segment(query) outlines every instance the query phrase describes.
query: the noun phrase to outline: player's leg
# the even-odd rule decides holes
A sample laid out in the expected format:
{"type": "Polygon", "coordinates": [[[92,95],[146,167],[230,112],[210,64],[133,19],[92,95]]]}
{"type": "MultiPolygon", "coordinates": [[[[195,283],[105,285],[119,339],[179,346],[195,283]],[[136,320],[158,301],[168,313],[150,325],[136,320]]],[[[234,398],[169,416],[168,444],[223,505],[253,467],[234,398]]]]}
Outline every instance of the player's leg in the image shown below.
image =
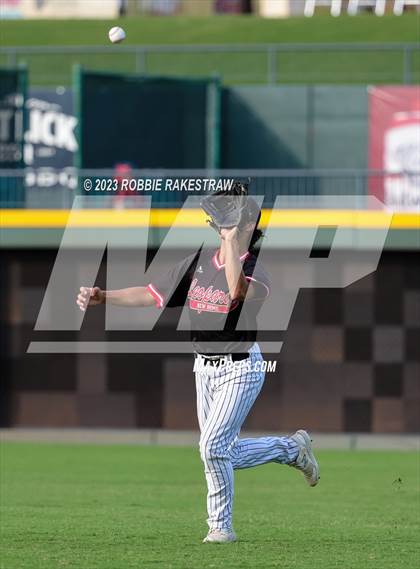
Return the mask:
{"type": "Polygon", "coordinates": [[[229,450],[229,455],[231,459],[233,468],[238,469],[250,468],[272,462],[289,465],[295,462],[299,452],[299,447],[296,441],[289,437],[281,437],[267,436],[269,437],[247,438],[237,438],[234,442],[229,450]]]}
{"type": "MultiPolygon", "coordinates": [[[[202,432],[213,401],[212,380],[214,376],[214,370],[207,370],[212,372],[210,373],[202,373],[196,372],[197,411],[199,426],[202,432]]],[[[225,542],[234,541],[236,537],[233,531],[226,531],[222,530],[210,530],[203,542],[225,542]]]]}
{"type": "MultiPolygon", "coordinates": [[[[243,439],[236,437],[229,448],[229,454],[234,469],[248,468],[272,462],[277,462],[283,464],[291,464],[296,460],[299,450],[297,443],[291,437],[264,437],[243,439]]],[[[251,372],[247,375],[252,378],[258,375],[251,370],[257,369],[257,363],[263,361],[259,347],[256,343],[250,351],[250,366],[251,372]]]]}
{"type": "Polygon", "coordinates": [[[236,370],[225,375],[221,374],[215,381],[216,386],[213,393],[213,397],[205,423],[203,427],[200,442],[200,454],[205,466],[205,472],[208,489],[207,507],[208,511],[208,523],[210,530],[221,530],[230,531],[232,524],[233,476],[233,468],[229,451],[248,413],[261,389],[264,379],[264,372],[239,374],[236,370]]]}
{"type": "MultiPolygon", "coordinates": [[[[310,437],[305,431],[301,430],[289,437],[265,437],[241,439],[237,437],[233,442],[229,450],[229,455],[234,469],[241,469],[253,467],[271,462],[275,462],[292,466],[301,471],[309,485],[314,486],[318,483],[319,477],[319,467],[312,450],[310,437]]],[[[257,347],[250,351],[252,366],[257,361],[263,359],[257,347]]]]}
{"type": "Polygon", "coordinates": [[[196,389],[196,393],[197,415],[200,431],[201,432],[206,421],[207,416],[211,405],[213,400],[212,390],[210,384],[210,379],[208,375],[205,371],[198,370],[195,374],[196,389]]]}

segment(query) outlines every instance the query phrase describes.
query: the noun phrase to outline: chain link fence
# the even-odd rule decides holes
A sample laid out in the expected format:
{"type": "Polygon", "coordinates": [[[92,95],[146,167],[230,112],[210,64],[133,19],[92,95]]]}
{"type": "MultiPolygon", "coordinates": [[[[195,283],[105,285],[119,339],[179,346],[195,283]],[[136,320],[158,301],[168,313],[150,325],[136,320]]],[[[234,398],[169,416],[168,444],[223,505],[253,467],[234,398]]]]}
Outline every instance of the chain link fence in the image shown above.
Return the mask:
{"type": "Polygon", "coordinates": [[[285,199],[284,203],[287,208],[287,197],[306,196],[309,204],[312,197],[326,196],[325,204],[328,208],[328,196],[339,196],[360,197],[362,208],[364,198],[370,194],[373,187],[382,188],[384,193],[388,193],[388,205],[397,208],[417,209],[420,205],[420,172],[391,172],[367,170],[229,170],[218,171],[198,170],[137,170],[133,170],[128,174],[125,187],[123,187],[121,175],[112,170],[78,170],[74,168],[67,168],[62,170],[53,170],[43,171],[40,179],[33,169],[0,171],[0,207],[8,208],[61,209],[71,208],[75,197],[79,195],[94,196],[98,208],[123,208],[139,207],[138,196],[152,198],[154,207],[167,208],[180,206],[191,195],[198,196],[207,194],[212,188],[204,180],[235,179],[250,181],[250,194],[264,197],[264,206],[270,207],[279,195],[285,199]],[[179,182],[191,179],[201,179],[201,189],[193,182],[189,188],[179,182]],[[162,180],[160,190],[153,187],[153,180],[162,180]],[[170,187],[165,183],[169,178],[172,182],[170,187]],[[141,182],[149,179],[149,187],[141,182]],[[407,198],[410,194],[412,201],[408,203],[407,198]],[[130,201],[133,196],[138,200],[130,201]],[[25,195],[24,201],[20,198],[25,195]]]}
{"type": "Polygon", "coordinates": [[[194,77],[213,75],[220,76],[226,84],[267,84],[272,85],[288,83],[306,84],[320,83],[335,84],[339,83],[352,84],[415,84],[420,82],[420,44],[408,43],[364,44],[360,43],[342,44],[309,44],[192,45],[84,46],[58,46],[8,47],[0,48],[0,66],[13,67],[24,64],[29,68],[31,86],[66,86],[71,84],[73,66],[79,64],[91,70],[114,71],[126,73],[157,74],[194,77]]]}

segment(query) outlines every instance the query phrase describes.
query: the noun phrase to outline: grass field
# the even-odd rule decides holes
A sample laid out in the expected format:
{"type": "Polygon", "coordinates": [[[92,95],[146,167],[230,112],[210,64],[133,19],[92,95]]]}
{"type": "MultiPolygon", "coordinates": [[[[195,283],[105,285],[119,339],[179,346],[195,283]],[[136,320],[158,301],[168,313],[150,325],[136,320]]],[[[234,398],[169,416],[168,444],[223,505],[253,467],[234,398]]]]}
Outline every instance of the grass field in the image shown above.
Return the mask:
{"type": "Polygon", "coordinates": [[[31,83],[35,85],[70,85],[72,67],[76,62],[93,69],[185,75],[206,75],[215,73],[221,75],[226,83],[265,83],[271,77],[271,81],[283,83],[401,83],[404,79],[404,68],[411,67],[411,80],[416,83],[420,78],[420,50],[414,52],[408,64],[402,50],[390,52],[336,52],[324,53],[316,51],[279,53],[276,61],[269,61],[266,53],[247,52],[241,53],[200,53],[198,47],[194,53],[149,53],[146,58],[111,47],[107,38],[107,31],[114,24],[123,25],[127,32],[126,46],[164,44],[242,44],[277,43],[384,42],[419,42],[420,18],[413,13],[400,17],[388,16],[381,18],[365,16],[334,18],[326,15],[313,18],[294,18],[283,20],[230,16],[203,18],[132,18],[120,21],[99,20],[79,21],[5,21],[1,23],[0,46],[47,46],[49,52],[40,54],[22,53],[16,58],[0,54],[0,65],[26,63],[30,70],[31,83]],[[109,51],[98,54],[87,53],[82,49],[77,54],[56,54],[52,46],[81,46],[109,46],[109,51]]]}
{"type": "Polygon", "coordinates": [[[413,569],[418,567],[419,485],[419,459],[415,453],[319,452],[322,475],[321,485],[314,489],[307,488],[300,474],[286,467],[271,465],[236,473],[235,528],[239,535],[238,543],[225,545],[202,545],[201,540],[205,533],[205,485],[200,462],[195,449],[122,446],[90,446],[8,443],[1,447],[2,569],[36,569],[69,568],[86,569],[167,568],[186,569],[207,568],[368,569],[413,569]]]}
{"type": "Polygon", "coordinates": [[[218,16],[202,18],[178,17],[146,17],[115,20],[78,20],[54,21],[48,20],[28,21],[1,21],[1,45],[108,45],[107,30],[114,25],[123,26],[127,33],[125,45],[146,44],[198,44],[215,43],[224,44],[249,43],[377,42],[419,42],[419,29],[420,15],[407,14],[400,17],[388,16],[381,18],[364,15],[353,17],[333,18],[327,15],[313,18],[266,19],[248,16],[218,16]]]}

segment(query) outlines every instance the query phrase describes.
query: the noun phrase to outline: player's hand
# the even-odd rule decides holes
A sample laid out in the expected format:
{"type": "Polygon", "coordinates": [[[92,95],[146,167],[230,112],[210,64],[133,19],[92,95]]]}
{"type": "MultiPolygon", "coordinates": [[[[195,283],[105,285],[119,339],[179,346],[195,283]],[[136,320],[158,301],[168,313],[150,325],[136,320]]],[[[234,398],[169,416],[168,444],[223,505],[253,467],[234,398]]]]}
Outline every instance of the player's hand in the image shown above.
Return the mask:
{"type": "Polygon", "coordinates": [[[101,304],[105,302],[105,292],[98,287],[89,288],[87,287],[80,287],[80,291],[77,297],[76,302],[80,309],[80,310],[84,312],[88,306],[92,306],[101,304]]]}
{"type": "Polygon", "coordinates": [[[239,231],[237,225],[236,227],[225,229],[227,228],[222,228],[221,231],[221,235],[222,239],[228,242],[231,242],[237,240],[239,231]]]}

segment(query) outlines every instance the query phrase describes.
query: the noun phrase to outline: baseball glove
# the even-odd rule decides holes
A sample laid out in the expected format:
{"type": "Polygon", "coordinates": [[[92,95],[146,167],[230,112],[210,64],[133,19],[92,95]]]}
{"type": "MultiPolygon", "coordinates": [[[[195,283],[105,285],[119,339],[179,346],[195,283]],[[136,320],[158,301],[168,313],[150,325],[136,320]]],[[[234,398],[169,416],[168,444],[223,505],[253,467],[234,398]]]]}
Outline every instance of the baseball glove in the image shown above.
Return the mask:
{"type": "Polygon", "coordinates": [[[236,181],[230,190],[226,191],[217,192],[203,199],[200,205],[210,218],[206,221],[220,234],[221,229],[226,228],[241,227],[247,223],[251,218],[249,205],[248,190],[248,184],[236,181]]]}

